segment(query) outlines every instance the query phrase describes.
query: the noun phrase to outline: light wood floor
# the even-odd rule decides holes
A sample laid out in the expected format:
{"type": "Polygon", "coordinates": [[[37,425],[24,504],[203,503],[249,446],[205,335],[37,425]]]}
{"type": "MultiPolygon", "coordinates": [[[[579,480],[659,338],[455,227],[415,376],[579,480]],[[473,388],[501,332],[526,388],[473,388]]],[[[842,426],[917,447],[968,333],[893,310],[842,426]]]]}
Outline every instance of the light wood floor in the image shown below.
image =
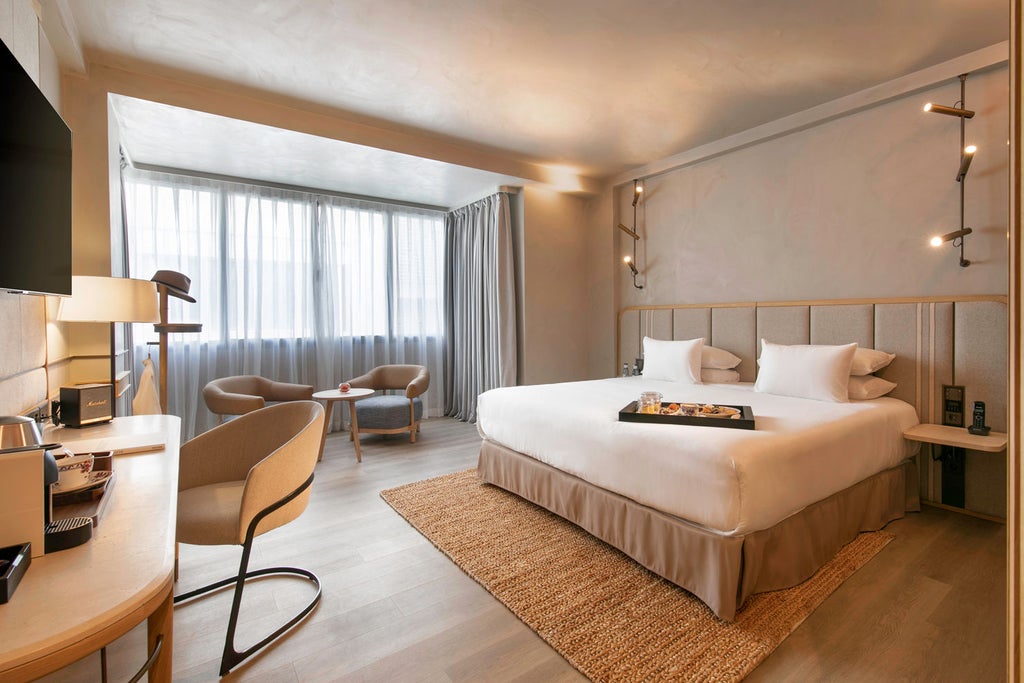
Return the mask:
{"type": "MultiPolygon", "coordinates": [[[[363,439],[363,462],[357,465],[347,433],[329,436],[323,462],[319,464],[310,507],[298,521],[257,539],[253,565],[289,564],[313,569],[323,580],[324,598],[312,616],[285,638],[229,675],[225,680],[280,682],[299,681],[571,681],[584,679],[549,646],[393,512],[377,495],[381,489],[475,466],[479,440],[475,426],[448,419],[426,420],[417,445],[399,437],[370,436],[363,439]]],[[[756,681],[995,681],[1004,680],[1005,602],[1005,526],[933,508],[890,524],[895,540],[828,598],[747,680],[756,681]]],[[[176,609],[174,643],[175,680],[216,681],[230,597],[226,592],[176,609]]],[[[289,617],[311,593],[307,583],[276,578],[247,587],[238,642],[251,644],[289,617]]],[[[237,567],[238,549],[181,546],[179,592],[231,574],[237,567]]],[[[144,625],[108,647],[111,681],[125,681],[141,661],[145,643],[144,625]]],[[[98,653],[43,680],[52,681],[98,681],[98,653]]]]}

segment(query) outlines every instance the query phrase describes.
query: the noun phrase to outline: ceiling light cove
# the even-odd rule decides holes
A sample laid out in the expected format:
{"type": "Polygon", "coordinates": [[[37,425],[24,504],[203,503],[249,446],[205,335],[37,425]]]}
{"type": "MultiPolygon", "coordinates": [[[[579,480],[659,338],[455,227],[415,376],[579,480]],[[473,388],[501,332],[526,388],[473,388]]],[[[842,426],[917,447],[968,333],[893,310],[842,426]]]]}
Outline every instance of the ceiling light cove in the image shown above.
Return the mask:
{"type": "Polygon", "coordinates": [[[546,176],[545,181],[547,185],[556,190],[564,192],[577,193],[589,192],[589,188],[585,186],[583,176],[577,167],[564,165],[544,165],[546,176]]]}

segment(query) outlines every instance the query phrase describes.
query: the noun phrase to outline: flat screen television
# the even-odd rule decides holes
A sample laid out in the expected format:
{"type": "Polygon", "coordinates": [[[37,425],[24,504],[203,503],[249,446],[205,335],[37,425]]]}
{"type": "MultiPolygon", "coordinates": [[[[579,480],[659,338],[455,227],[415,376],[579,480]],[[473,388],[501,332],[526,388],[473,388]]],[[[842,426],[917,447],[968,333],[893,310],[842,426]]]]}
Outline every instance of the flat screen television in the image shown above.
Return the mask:
{"type": "Polygon", "coordinates": [[[66,295],[71,295],[72,230],[71,221],[72,165],[72,136],[69,128],[4,43],[0,41],[0,179],[0,291],[66,295]]]}

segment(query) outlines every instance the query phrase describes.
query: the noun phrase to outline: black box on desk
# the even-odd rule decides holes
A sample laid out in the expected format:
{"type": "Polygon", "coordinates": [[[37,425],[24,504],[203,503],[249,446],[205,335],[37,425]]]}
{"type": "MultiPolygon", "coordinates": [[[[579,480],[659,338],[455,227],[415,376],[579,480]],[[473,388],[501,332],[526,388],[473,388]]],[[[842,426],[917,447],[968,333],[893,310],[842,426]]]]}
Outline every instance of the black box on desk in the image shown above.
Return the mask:
{"type": "Polygon", "coordinates": [[[95,383],[70,386],[64,386],[60,388],[60,409],[59,422],[71,427],[80,427],[112,420],[112,407],[111,403],[112,385],[108,383],[95,383]]]}
{"type": "Polygon", "coordinates": [[[0,548],[0,561],[6,562],[0,566],[0,604],[7,603],[13,594],[31,562],[31,543],[26,543],[17,545],[0,548]]]}

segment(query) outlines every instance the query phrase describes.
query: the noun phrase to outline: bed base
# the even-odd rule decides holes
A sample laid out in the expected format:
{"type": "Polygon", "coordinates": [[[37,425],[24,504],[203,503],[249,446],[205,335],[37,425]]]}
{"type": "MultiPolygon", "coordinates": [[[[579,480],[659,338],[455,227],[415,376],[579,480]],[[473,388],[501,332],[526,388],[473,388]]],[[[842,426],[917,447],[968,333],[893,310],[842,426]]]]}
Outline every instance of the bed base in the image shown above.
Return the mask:
{"type": "Polygon", "coordinates": [[[568,520],[621,551],[655,573],[696,595],[721,619],[732,620],[751,594],[790,587],[804,581],[861,532],[877,530],[908,512],[920,510],[916,464],[909,460],[811,505],[770,528],[740,536],[724,536],[596,486],[494,442],[484,440],[479,456],[478,473],[483,481],[508,490],[568,520]]]}

